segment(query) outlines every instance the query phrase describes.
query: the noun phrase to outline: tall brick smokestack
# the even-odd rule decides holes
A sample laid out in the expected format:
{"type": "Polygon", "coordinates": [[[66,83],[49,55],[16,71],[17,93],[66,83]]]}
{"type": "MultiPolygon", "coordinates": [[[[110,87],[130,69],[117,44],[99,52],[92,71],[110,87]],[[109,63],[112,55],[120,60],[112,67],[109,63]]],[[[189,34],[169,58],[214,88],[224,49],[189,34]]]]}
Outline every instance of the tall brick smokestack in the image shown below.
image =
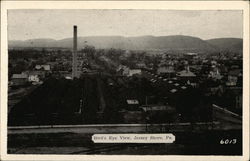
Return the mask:
{"type": "Polygon", "coordinates": [[[77,69],[77,63],[78,65],[77,58],[77,26],[74,26],[73,29],[73,53],[72,57],[73,55],[72,70],[72,78],[74,78],[78,76],[77,69]]]}

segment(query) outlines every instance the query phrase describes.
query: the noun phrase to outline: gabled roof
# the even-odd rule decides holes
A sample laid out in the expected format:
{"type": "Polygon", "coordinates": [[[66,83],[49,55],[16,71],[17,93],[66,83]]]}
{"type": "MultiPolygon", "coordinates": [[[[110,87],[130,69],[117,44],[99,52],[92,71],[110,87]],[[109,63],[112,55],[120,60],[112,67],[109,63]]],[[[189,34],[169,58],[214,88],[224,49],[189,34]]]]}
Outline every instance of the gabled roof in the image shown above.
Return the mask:
{"type": "Polygon", "coordinates": [[[188,88],[185,86],[180,87],[183,89],[184,89],[188,88]]]}
{"type": "Polygon", "coordinates": [[[131,104],[139,104],[139,101],[135,99],[131,99],[126,101],[128,102],[126,103],[131,104]]]}
{"type": "Polygon", "coordinates": [[[37,65],[36,64],[35,69],[39,70],[43,68],[43,69],[47,71],[50,70],[50,65],[37,65]]]}
{"type": "Polygon", "coordinates": [[[174,82],[170,80],[170,81],[167,82],[170,83],[170,84],[174,82]]]}
{"type": "Polygon", "coordinates": [[[177,83],[173,84],[176,86],[179,86],[179,84],[177,83]]]}
{"type": "Polygon", "coordinates": [[[185,70],[178,72],[178,76],[183,77],[195,77],[196,75],[192,72],[190,71],[185,70]]]}
{"type": "Polygon", "coordinates": [[[166,106],[158,105],[149,105],[145,106],[141,106],[140,108],[141,108],[145,111],[160,111],[167,110],[167,107],[166,106]]]}
{"type": "Polygon", "coordinates": [[[177,89],[174,89],[170,90],[171,93],[173,93],[177,92],[177,89]]]}
{"type": "Polygon", "coordinates": [[[12,77],[14,79],[24,79],[28,78],[28,75],[26,74],[20,73],[22,74],[13,74],[12,77]]]}

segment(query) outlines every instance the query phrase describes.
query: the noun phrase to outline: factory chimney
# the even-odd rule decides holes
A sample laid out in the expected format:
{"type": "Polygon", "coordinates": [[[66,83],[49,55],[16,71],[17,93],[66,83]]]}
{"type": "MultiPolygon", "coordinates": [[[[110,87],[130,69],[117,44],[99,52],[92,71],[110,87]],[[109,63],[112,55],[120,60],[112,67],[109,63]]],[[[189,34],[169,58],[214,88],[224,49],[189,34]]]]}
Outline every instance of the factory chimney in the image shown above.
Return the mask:
{"type": "Polygon", "coordinates": [[[73,27],[73,56],[72,54],[73,59],[72,62],[73,60],[72,65],[72,79],[75,79],[73,78],[78,77],[77,66],[78,65],[77,58],[77,27],[75,24],[73,27]]]}

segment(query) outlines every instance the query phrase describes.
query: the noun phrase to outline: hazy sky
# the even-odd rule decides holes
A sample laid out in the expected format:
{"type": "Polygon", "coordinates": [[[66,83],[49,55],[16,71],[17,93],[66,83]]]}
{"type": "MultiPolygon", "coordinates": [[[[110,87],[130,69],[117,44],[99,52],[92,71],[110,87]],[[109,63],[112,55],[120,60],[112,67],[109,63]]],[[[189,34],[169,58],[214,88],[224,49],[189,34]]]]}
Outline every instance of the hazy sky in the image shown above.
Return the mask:
{"type": "Polygon", "coordinates": [[[242,11],[230,11],[232,10],[224,11],[188,11],[166,10],[8,10],[8,36],[9,40],[23,40],[37,38],[45,38],[60,39],[72,37],[73,29],[73,25],[78,25],[78,36],[95,36],[108,35],[131,36],[152,35],[156,36],[179,35],[184,35],[195,36],[204,39],[227,37],[231,37],[242,38],[243,19],[242,15],[242,11]]]}

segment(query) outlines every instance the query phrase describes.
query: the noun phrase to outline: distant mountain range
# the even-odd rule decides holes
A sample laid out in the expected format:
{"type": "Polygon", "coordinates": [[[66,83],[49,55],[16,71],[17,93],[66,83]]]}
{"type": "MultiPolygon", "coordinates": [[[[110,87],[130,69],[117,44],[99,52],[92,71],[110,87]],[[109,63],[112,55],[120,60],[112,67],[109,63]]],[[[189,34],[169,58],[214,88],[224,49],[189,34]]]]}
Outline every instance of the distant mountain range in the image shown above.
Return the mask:
{"type": "Polygon", "coordinates": [[[206,40],[206,42],[207,42],[212,45],[213,45],[222,50],[227,51],[242,51],[243,49],[243,39],[235,38],[216,38],[218,39],[214,39],[206,40]]]}
{"type": "MultiPolygon", "coordinates": [[[[242,39],[234,38],[224,38],[205,40],[195,37],[179,35],[172,36],[145,36],[133,37],[111,36],[98,36],[82,37],[78,37],[78,45],[79,49],[84,47],[86,45],[92,45],[96,48],[101,48],[105,49],[110,48],[117,48],[129,50],[180,50],[203,51],[216,51],[220,50],[241,51],[242,49],[242,39]]],[[[33,47],[50,48],[54,47],[63,48],[72,48],[73,44],[72,38],[61,39],[63,40],[45,39],[33,39],[22,41],[9,41],[9,47],[12,48],[33,47]]]]}

